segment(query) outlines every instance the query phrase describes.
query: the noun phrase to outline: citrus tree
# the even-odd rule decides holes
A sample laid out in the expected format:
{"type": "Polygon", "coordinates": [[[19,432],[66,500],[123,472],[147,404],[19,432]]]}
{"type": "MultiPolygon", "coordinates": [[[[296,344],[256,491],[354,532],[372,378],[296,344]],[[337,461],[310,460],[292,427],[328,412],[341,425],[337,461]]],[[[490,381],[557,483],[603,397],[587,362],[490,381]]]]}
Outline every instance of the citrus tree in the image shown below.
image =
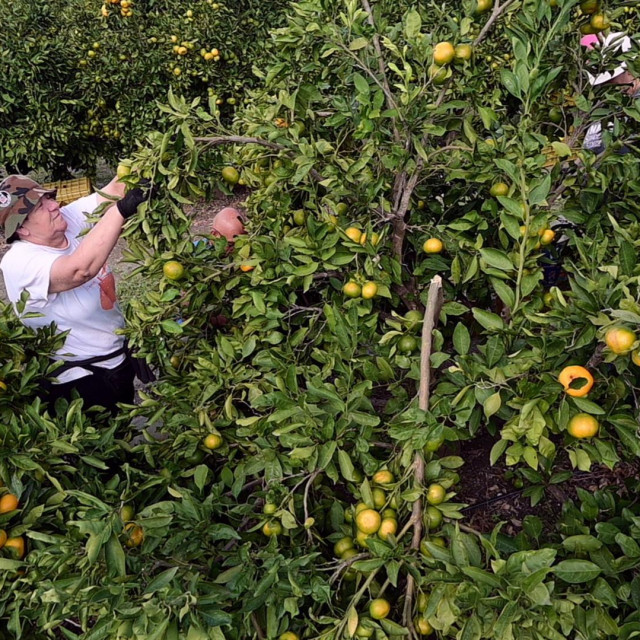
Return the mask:
{"type": "Polygon", "coordinates": [[[111,165],[135,148],[135,141],[163,120],[156,102],[165,100],[169,86],[190,97],[214,95],[227,118],[244,98],[246,88],[256,83],[251,68],[259,49],[261,56],[269,45],[267,29],[280,23],[285,2],[245,3],[240,11],[224,2],[157,3],[148,1],[53,0],[45,3],[27,0],[8,6],[0,63],[3,79],[3,91],[0,103],[0,163],[10,171],[44,169],[56,177],[67,177],[69,168],[94,173],[97,158],[105,158],[111,165]]]}
{"type": "MultiPolygon", "coordinates": [[[[638,512],[633,481],[616,492],[579,493],[553,524],[529,517],[517,539],[466,527],[456,493],[464,460],[456,455],[456,441],[494,438],[490,462],[520,468],[533,503],[575,471],[637,459],[637,276],[635,263],[638,169],[634,157],[639,106],[617,86],[590,87],[582,66],[601,63],[597,50],[585,57],[578,44],[581,31],[601,29],[600,17],[634,35],[638,17],[624,10],[568,2],[483,2],[449,6],[327,1],[292,4],[286,27],[274,31],[274,60],[258,66],[264,84],[228,124],[213,96],[201,101],[170,92],[162,130],[149,134],[127,163],[132,186],[141,176],[161,184],[161,196],[128,225],[129,257],[150,286],[127,306],[128,338],[158,371],[158,382],[140,394],[141,403],[94,438],[70,405],[61,433],[82,432],[81,451],[59,473],[78,474],[81,485],[44,486],[34,506],[56,495],[47,519],[23,529],[31,545],[3,601],[11,631],[65,629],[69,638],[392,638],[426,636],[461,638],[632,638],[637,631],[638,512]],[[184,205],[219,189],[228,192],[248,186],[246,234],[229,241],[213,234],[194,235],[184,205]],[[605,149],[596,153],[581,148],[589,123],[602,118],[605,149]],[[152,427],[139,434],[139,417],[152,427]]],[[[18,496],[16,463],[7,458],[1,473],[9,491],[18,496]]]]}

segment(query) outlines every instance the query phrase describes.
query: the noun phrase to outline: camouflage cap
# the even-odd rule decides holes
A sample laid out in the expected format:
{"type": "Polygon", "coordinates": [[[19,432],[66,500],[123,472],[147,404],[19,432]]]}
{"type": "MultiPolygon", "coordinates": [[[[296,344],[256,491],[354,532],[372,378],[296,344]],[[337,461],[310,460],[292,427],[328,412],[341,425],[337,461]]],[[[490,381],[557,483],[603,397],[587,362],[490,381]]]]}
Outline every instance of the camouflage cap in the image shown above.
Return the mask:
{"type": "Polygon", "coordinates": [[[0,223],[4,229],[5,238],[9,243],[17,228],[22,224],[29,213],[35,209],[44,195],[51,195],[55,198],[56,190],[46,189],[30,178],[20,175],[10,175],[0,183],[0,223]]]}

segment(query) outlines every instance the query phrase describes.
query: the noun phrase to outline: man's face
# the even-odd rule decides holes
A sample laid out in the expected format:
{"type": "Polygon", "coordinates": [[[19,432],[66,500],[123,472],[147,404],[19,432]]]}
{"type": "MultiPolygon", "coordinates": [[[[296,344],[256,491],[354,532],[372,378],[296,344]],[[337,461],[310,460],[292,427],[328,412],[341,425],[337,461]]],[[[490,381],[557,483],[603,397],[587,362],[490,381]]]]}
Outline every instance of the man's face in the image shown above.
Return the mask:
{"type": "Polygon", "coordinates": [[[58,241],[63,237],[67,227],[67,222],[62,216],[59,203],[49,195],[44,195],[41,199],[37,207],[32,211],[28,215],[17,232],[20,238],[40,244],[47,244],[58,241]]]}

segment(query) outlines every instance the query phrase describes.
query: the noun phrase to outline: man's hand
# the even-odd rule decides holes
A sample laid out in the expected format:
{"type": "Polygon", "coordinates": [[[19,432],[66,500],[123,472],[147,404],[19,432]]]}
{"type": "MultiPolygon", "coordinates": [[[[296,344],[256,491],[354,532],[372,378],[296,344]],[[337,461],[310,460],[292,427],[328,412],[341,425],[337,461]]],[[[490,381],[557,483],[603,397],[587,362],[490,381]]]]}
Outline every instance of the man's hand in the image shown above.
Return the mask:
{"type": "Polygon", "coordinates": [[[120,200],[116,204],[117,209],[125,220],[129,218],[135,214],[139,205],[155,196],[158,190],[158,184],[149,189],[150,181],[146,180],[141,180],[139,186],[132,189],[120,200]]]}

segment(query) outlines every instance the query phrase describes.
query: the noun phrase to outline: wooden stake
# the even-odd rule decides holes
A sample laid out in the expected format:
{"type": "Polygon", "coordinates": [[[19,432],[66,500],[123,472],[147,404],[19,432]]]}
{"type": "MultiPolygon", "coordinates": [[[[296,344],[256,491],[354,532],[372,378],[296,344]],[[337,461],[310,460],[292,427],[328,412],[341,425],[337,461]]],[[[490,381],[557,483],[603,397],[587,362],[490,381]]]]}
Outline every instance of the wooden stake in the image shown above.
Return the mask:
{"type": "MultiPolygon", "coordinates": [[[[432,334],[437,322],[443,302],[442,281],[441,276],[437,275],[432,278],[429,288],[427,303],[423,323],[421,346],[420,384],[419,391],[419,408],[424,411],[428,410],[430,393],[429,389],[431,380],[430,359],[432,351],[432,334]]],[[[411,637],[417,638],[411,614],[415,585],[413,575],[408,573],[403,615],[404,623],[409,630],[411,637]]],[[[422,538],[422,524],[423,508],[422,497],[413,503],[411,522],[413,526],[412,549],[418,549],[422,538]]],[[[424,458],[421,451],[415,453],[414,462],[414,486],[422,487],[424,483],[424,458]]]]}

